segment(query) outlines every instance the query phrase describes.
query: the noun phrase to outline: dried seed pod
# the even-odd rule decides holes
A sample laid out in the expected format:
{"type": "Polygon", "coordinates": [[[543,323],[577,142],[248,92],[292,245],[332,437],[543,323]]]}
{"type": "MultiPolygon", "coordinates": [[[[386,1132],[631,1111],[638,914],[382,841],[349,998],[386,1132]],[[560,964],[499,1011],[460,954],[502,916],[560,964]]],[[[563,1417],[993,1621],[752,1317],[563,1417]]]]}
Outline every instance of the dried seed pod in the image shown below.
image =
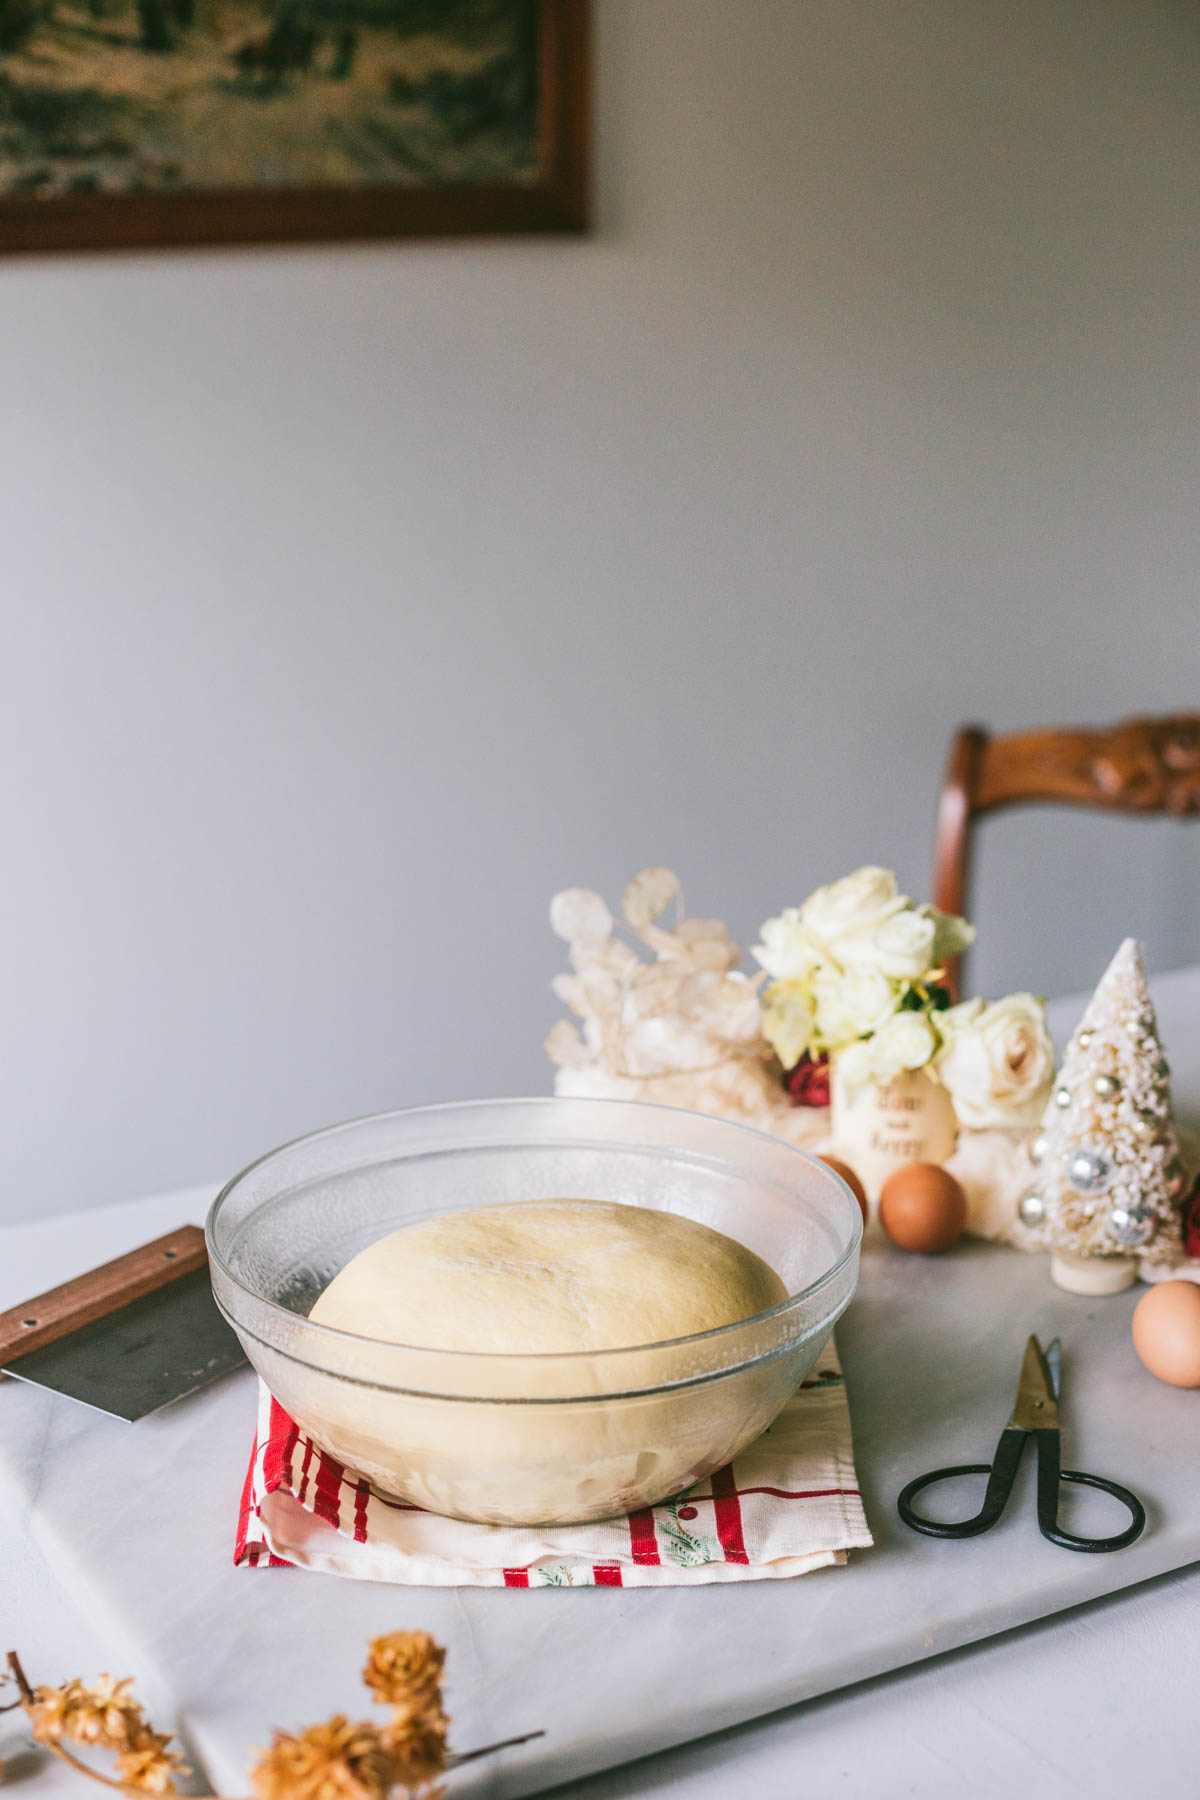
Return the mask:
{"type": "Polygon", "coordinates": [[[651,866],[644,869],[627,884],[622,894],[621,902],[623,914],[630,927],[641,935],[658,920],[672,902],[680,898],[681,890],[679,880],[671,871],[661,867],[651,866]]]}
{"type": "Polygon", "coordinates": [[[579,1016],[587,1016],[588,1010],[583,982],[578,975],[560,973],[553,977],[551,983],[551,991],[579,1016]]]}
{"type": "Polygon", "coordinates": [[[550,909],[550,924],[555,934],[570,943],[603,940],[611,935],[613,923],[611,915],[602,898],[593,891],[579,888],[561,890],[553,896],[550,909]]]}
{"type": "Polygon", "coordinates": [[[619,979],[641,966],[633,948],[612,935],[606,938],[573,940],[569,949],[569,958],[573,967],[580,972],[593,969],[610,974],[619,979]]]}
{"type": "Polygon", "coordinates": [[[577,1027],[566,1019],[558,1021],[551,1027],[544,1040],[544,1047],[551,1061],[560,1068],[584,1068],[594,1059],[594,1053],[585,1043],[577,1027]]]}

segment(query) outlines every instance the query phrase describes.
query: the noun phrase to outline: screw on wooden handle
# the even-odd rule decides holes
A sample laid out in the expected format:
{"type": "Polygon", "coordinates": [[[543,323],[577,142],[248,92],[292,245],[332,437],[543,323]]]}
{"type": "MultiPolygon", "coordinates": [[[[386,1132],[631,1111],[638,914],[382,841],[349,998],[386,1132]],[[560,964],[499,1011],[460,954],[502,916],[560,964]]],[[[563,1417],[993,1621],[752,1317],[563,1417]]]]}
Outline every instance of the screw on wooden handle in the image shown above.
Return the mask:
{"type": "Polygon", "coordinates": [[[207,1259],[203,1230],[189,1224],[0,1314],[0,1367],[85,1325],[110,1314],[182,1276],[205,1266],[207,1259]]]}

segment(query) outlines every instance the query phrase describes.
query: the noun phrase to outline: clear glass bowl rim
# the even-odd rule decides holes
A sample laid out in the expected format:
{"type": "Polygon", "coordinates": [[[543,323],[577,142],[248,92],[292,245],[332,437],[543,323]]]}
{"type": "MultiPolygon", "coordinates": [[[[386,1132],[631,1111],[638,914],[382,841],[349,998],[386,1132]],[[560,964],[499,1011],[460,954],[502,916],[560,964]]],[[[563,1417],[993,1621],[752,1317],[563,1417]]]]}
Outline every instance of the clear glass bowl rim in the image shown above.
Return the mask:
{"type": "MultiPolygon", "coordinates": [[[[322,1342],[369,1345],[418,1355],[433,1367],[443,1357],[446,1367],[457,1364],[497,1367],[537,1364],[605,1366],[606,1360],[663,1350],[712,1343],[804,1307],[826,1287],[834,1283],[860,1249],[864,1227],[858,1202],[845,1180],[819,1156],[743,1122],[650,1102],[604,1097],[517,1096],[431,1103],[361,1115],[292,1138],[253,1160],[224,1184],[209,1208],[205,1228],[209,1259],[217,1264],[226,1280],[290,1332],[302,1327],[302,1339],[315,1347],[322,1342]],[[850,1209],[850,1239],[835,1261],[815,1280],[770,1309],[699,1333],[648,1343],[571,1352],[479,1352],[437,1349],[399,1344],[316,1323],[281,1305],[239,1279],[217,1248],[216,1231],[221,1208],[241,1182],[278,1157],[305,1144],[314,1143],[367,1124],[381,1125],[393,1119],[451,1113],[482,1113],[495,1106],[552,1111],[561,1107],[636,1110],[687,1120],[692,1130],[700,1124],[769,1144],[773,1149],[821,1171],[822,1180],[842,1193],[850,1209]]],[[[291,1350],[268,1346],[293,1361],[308,1361],[291,1350]]],[[[585,1397],[598,1400],[603,1395],[592,1393],[585,1397]]]]}

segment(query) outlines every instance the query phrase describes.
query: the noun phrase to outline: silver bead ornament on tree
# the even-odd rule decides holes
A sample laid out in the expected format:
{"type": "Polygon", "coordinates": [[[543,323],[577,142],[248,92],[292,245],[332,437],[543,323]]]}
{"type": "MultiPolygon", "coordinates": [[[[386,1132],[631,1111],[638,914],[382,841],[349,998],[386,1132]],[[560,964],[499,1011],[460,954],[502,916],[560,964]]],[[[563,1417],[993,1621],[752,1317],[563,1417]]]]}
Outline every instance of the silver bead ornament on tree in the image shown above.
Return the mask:
{"type": "Polygon", "coordinates": [[[1066,1177],[1071,1186],[1079,1193],[1085,1195],[1096,1195],[1105,1192],[1113,1180],[1115,1171],[1111,1158],[1102,1150],[1089,1146],[1082,1146],[1069,1153],[1066,1163],[1066,1177]]]}
{"type": "Polygon", "coordinates": [[[1113,1235],[1121,1244],[1131,1247],[1137,1247],[1146,1243],[1153,1235],[1157,1221],[1156,1215],[1153,1209],[1145,1205],[1128,1208],[1119,1206],[1113,1208],[1109,1216],[1108,1225],[1113,1235]]]}

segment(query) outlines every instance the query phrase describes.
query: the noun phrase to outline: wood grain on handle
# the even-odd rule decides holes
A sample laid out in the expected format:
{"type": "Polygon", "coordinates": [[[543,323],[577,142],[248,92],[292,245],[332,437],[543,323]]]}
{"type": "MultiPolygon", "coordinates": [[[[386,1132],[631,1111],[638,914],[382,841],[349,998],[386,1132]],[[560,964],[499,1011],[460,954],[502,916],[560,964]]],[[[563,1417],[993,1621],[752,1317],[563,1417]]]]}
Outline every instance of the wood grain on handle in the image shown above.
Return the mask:
{"type": "Polygon", "coordinates": [[[54,1341],[85,1324],[109,1314],[181,1276],[207,1265],[204,1231],[189,1224],[0,1314],[0,1365],[54,1341]]]}

